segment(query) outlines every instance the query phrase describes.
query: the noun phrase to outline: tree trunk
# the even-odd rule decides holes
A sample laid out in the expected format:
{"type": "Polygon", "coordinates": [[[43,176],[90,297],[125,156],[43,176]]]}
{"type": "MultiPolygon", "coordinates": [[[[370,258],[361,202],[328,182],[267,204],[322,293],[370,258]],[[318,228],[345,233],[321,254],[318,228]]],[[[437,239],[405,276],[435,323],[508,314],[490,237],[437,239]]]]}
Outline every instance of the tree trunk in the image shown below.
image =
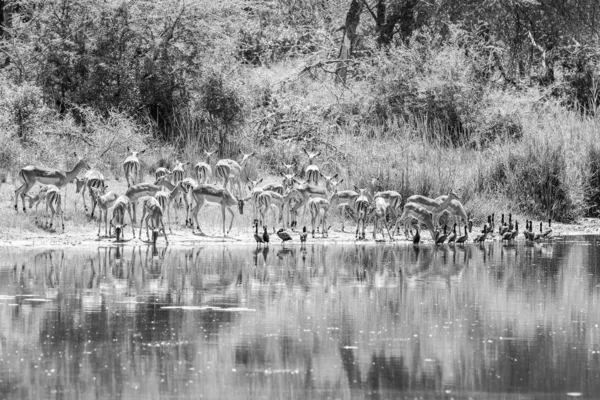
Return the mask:
{"type": "Polygon", "coordinates": [[[399,22],[400,26],[399,32],[403,40],[411,36],[416,26],[414,10],[418,3],[418,0],[406,0],[387,6],[388,0],[379,0],[376,6],[376,13],[375,17],[376,27],[378,33],[377,40],[378,45],[382,47],[390,44],[395,33],[394,30],[399,22]]]}
{"type": "Polygon", "coordinates": [[[341,62],[339,64],[336,70],[336,83],[346,83],[347,73],[347,61],[351,58],[354,45],[356,41],[356,32],[360,19],[363,8],[363,4],[361,0],[352,0],[349,10],[346,17],[346,22],[344,28],[344,34],[340,50],[339,58],[341,62]]]}

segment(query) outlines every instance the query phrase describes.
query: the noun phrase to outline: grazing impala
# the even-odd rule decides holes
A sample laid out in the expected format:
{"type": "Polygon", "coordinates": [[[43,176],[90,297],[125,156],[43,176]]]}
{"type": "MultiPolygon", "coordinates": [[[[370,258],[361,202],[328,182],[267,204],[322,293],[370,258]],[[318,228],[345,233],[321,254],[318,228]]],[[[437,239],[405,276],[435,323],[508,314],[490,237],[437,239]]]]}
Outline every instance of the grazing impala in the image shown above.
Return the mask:
{"type": "Polygon", "coordinates": [[[217,162],[216,167],[216,173],[217,177],[223,179],[223,188],[227,189],[227,183],[231,180],[230,190],[233,191],[233,185],[235,184],[237,187],[239,192],[241,193],[240,178],[243,169],[247,163],[250,157],[254,156],[254,152],[247,154],[240,151],[243,156],[242,160],[239,164],[235,161],[230,159],[222,159],[217,162]]]}
{"type": "Polygon", "coordinates": [[[128,154],[130,153],[123,163],[124,173],[128,186],[130,187],[136,184],[136,180],[139,176],[140,166],[140,162],[138,156],[143,154],[147,150],[145,149],[138,152],[134,151],[127,147],[128,154]]]}
{"type": "MultiPolygon", "coordinates": [[[[85,159],[79,158],[73,169],[71,171],[67,171],[59,169],[52,169],[30,165],[22,168],[19,173],[19,177],[23,180],[24,184],[15,190],[15,209],[18,213],[18,198],[21,197],[23,206],[23,212],[26,213],[25,202],[25,196],[29,190],[33,187],[36,182],[47,185],[53,185],[60,189],[73,180],[83,168],[91,169],[85,159]]],[[[76,153],[73,154],[77,157],[76,153]]]]}
{"type": "Polygon", "coordinates": [[[431,236],[434,241],[437,239],[437,235],[433,225],[433,214],[425,208],[421,206],[416,203],[406,203],[403,210],[403,214],[398,218],[396,222],[396,226],[402,222],[405,226],[405,234],[408,239],[408,230],[407,226],[410,222],[412,218],[416,219],[420,223],[425,224],[430,232],[431,236]]]}
{"type": "Polygon", "coordinates": [[[133,215],[132,224],[134,225],[136,221],[136,205],[138,200],[143,197],[146,196],[154,197],[157,192],[160,191],[160,187],[154,184],[145,183],[142,183],[129,187],[125,193],[125,196],[128,197],[131,202],[131,207],[133,211],[133,215]]]}
{"type": "Polygon", "coordinates": [[[168,243],[168,239],[166,234],[162,217],[163,217],[163,210],[156,198],[150,197],[145,200],[143,204],[143,212],[140,227],[139,236],[141,239],[141,234],[142,226],[145,221],[146,227],[146,236],[149,240],[149,225],[151,225],[153,234],[152,239],[153,244],[156,245],[157,238],[161,230],[162,230],[167,245],[168,243]]]}
{"type": "Polygon", "coordinates": [[[442,203],[436,200],[438,199],[433,199],[423,196],[419,195],[415,195],[411,196],[407,199],[407,203],[413,203],[423,208],[432,214],[433,214],[433,219],[434,227],[436,227],[440,216],[447,208],[451,206],[452,200],[460,200],[460,198],[455,192],[451,192],[442,203]]]}
{"type": "Polygon", "coordinates": [[[64,231],[64,215],[62,205],[62,196],[60,190],[57,186],[53,185],[48,185],[46,197],[46,227],[48,227],[47,219],[48,217],[48,208],[50,208],[52,214],[51,217],[49,228],[52,229],[54,217],[55,213],[60,213],[63,233],[64,231]]]}
{"type": "Polygon", "coordinates": [[[115,228],[115,233],[117,242],[121,240],[121,234],[124,233],[123,230],[127,225],[124,221],[125,217],[125,212],[127,211],[129,215],[132,228],[133,239],[135,236],[135,230],[133,222],[131,206],[132,206],[132,202],[130,201],[129,197],[125,196],[119,196],[116,200],[113,206],[113,215],[110,222],[110,225],[115,228]]]}
{"type": "Polygon", "coordinates": [[[37,194],[33,196],[26,194],[25,197],[28,200],[29,204],[30,211],[35,203],[36,208],[35,210],[36,216],[35,218],[37,223],[38,216],[37,218],[37,213],[40,202],[44,201],[45,203],[48,189],[48,185],[42,185],[39,190],[37,194]]]}

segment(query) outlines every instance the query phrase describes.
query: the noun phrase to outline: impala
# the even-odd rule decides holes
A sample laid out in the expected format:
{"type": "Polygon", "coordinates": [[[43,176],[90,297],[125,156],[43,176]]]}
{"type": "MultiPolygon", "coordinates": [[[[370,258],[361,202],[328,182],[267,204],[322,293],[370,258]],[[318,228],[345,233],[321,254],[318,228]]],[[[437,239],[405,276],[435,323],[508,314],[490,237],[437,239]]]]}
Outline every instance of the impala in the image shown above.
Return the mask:
{"type": "Polygon", "coordinates": [[[54,217],[55,213],[60,213],[63,233],[64,231],[64,215],[62,207],[62,196],[60,190],[57,186],[53,185],[48,185],[46,197],[46,220],[45,224],[47,228],[48,226],[47,220],[48,216],[48,208],[50,208],[52,214],[51,217],[49,228],[52,229],[54,217]]]}
{"type": "Polygon", "coordinates": [[[437,237],[433,224],[433,214],[423,207],[415,203],[406,203],[403,210],[403,214],[396,220],[396,226],[401,223],[405,223],[405,234],[408,239],[408,231],[407,224],[409,224],[412,218],[416,219],[420,223],[425,224],[430,232],[432,238],[434,241],[437,237]]]}
{"type": "Polygon", "coordinates": [[[85,213],[88,209],[85,200],[85,192],[87,188],[89,195],[91,199],[92,205],[91,217],[93,218],[96,205],[96,199],[94,195],[91,190],[93,188],[105,190],[106,186],[105,181],[103,174],[96,170],[92,169],[92,170],[87,171],[82,179],[75,178],[76,188],[76,193],[81,193],[83,200],[85,213]]]}
{"type": "MultiPolygon", "coordinates": [[[[457,224],[458,222],[459,232],[459,236],[461,231],[461,221],[468,222],[468,217],[461,202],[457,199],[452,199],[449,205],[442,212],[438,214],[438,218],[435,222],[436,226],[439,225],[439,220],[444,213],[450,214],[448,215],[453,218],[454,223],[457,224]]],[[[439,196],[434,200],[442,205],[446,201],[448,196],[439,196]]]]}
{"type": "MultiPolygon", "coordinates": [[[[170,232],[172,233],[171,223],[170,218],[170,211],[171,205],[175,206],[174,200],[179,197],[179,194],[183,194],[183,197],[186,201],[186,211],[189,207],[187,205],[187,196],[185,191],[181,185],[175,186],[164,178],[159,179],[155,184],[164,187],[160,191],[156,193],[154,197],[157,199],[162,209],[162,213],[167,212],[168,222],[170,232]]],[[[178,225],[178,217],[177,208],[173,206],[175,213],[176,224],[178,225]]],[[[187,221],[187,214],[186,219],[187,221]]]]}
{"type": "Polygon", "coordinates": [[[44,201],[45,203],[48,189],[48,185],[42,185],[36,195],[32,196],[28,194],[24,196],[28,200],[29,204],[29,209],[33,209],[32,208],[35,203],[36,209],[35,208],[36,217],[36,222],[37,220],[37,213],[40,202],[44,201]]]}
{"type": "Polygon", "coordinates": [[[324,198],[315,197],[308,200],[308,207],[310,211],[311,215],[312,237],[315,238],[315,225],[321,225],[322,229],[322,237],[327,237],[327,213],[331,205],[330,201],[324,198]]]}
{"type": "Polygon", "coordinates": [[[291,216],[293,219],[292,226],[296,226],[297,211],[303,206],[307,204],[310,198],[315,197],[327,198],[327,192],[325,188],[301,182],[299,185],[295,186],[291,189],[291,192],[294,193],[299,200],[298,203],[293,206],[290,211],[291,216]]]}
{"type": "Polygon", "coordinates": [[[279,209],[279,221],[281,221],[283,217],[283,210],[284,204],[286,204],[292,195],[292,193],[288,191],[285,196],[272,191],[266,190],[260,193],[257,197],[257,201],[258,207],[260,214],[261,225],[266,227],[266,214],[271,208],[273,216],[274,226],[276,225],[276,218],[274,209],[279,209]]]}
{"type": "MultiPolygon", "coordinates": [[[[375,203],[373,211],[375,220],[374,219],[373,239],[376,239],[376,233],[379,225],[379,221],[382,220],[390,238],[393,242],[393,238],[390,233],[386,218],[387,214],[387,211],[391,209],[390,200],[378,195],[375,199],[375,203]]],[[[385,239],[384,232],[382,234],[384,241],[385,239]]]]}
{"type": "Polygon", "coordinates": [[[127,152],[130,153],[123,163],[124,172],[125,178],[129,187],[134,186],[137,178],[138,178],[140,169],[140,162],[138,156],[143,154],[147,150],[145,149],[138,152],[134,151],[127,147],[127,152]]]}
{"type": "Polygon", "coordinates": [[[110,227],[108,223],[108,211],[114,204],[118,197],[118,195],[112,191],[105,194],[100,190],[95,188],[91,188],[91,193],[94,197],[95,202],[98,206],[99,210],[98,229],[98,236],[100,236],[101,231],[102,217],[104,212],[105,236],[110,237],[110,227]]]}
{"type": "Polygon", "coordinates": [[[319,178],[320,174],[319,168],[314,164],[314,159],[321,154],[321,152],[313,153],[309,153],[306,149],[302,149],[308,157],[308,165],[305,170],[305,174],[307,181],[311,184],[318,185],[319,178]]]}
{"type": "Polygon", "coordinates": [[[208,151],[204,150],[206,157],[206,161],[197,163],[194,167],[194,171],[196,176],[197,182],[203,184],[208,183],[208,179],[212,177],[212,170],[210,164],[211,157],[217,152],[216,150],[208,151]]]}
{"type": "Polygon", "coordinates": [[[155,179],[157,180],[165,176],[171,175],[173,173],[164,167],[160,167],[156,169],[155,174],[155,179]]]}
{"type": "Polygon", "coordinates": [[[460,198],[455,192],[451,192],[442,203],[436,199],[432,199],[424,196],[418,195],[414,195],[409,197],[406,202],[409,203],[413,203],[423,208],[432,214],[433,214],[433,222],[437,227],[437,222],[439,218],[443,211],[450,207],[452,200],[460,200],[460,198]]]}
{"type": "Polygon", "coordinates": [[[136,205],[138,200],[144,196],[148,196],[153,197],[159,190],[160,192],[160,187],[154,184],[145,183],[142,183],[129,187],[125,193],[125,196],[128,197],[131,202],[131,207],[133,211],[133,215],[132,224],[134,225],[136,221],[136,205]]]}
{"type": "MultiPolygon", "coordinates": [[[[85,159],[79,158],[72,171],[66,171],[59,169],[52,169],[30,165],[22,168],[19,173],[19,177],[23,180],[24,184],[15,190],[15,211],[18,211],[18,199],[20,194],[23,206],[23,212],[26,213],[25,204],[25,196],[32,187],[38,182],[41,184],[49,185],[53,185],[60,189],[75,178],[83,168],[91,169],[85,159]]],[[[77,157],[76,153],[73,154],[77,157]]]]}
{"type": "Polygon", "coordinates": [[[146,227],[146,232],[147,240],[149,240],[149,225],[152,224],[153,240],[153,244],[156,245],[156,241],[161,229],[162,231],[167,245],[168,243],[168,239],[166,234],[162,217],[163,217],[163,210],[157,199],[152,196],[144,201],[143,206],[143,212],[140,227],[139,236],[141,239],[141,234],[142,226],[145,221],[146,227]]]}
{"type": "Polygon", "coordinates": [[[253,220],[257,220],[258,210],[259,206],[258,197],[262,192],[267,191],[271,191],[283,195],[284,191],[284,186],[276,183],[272,184],[267,184],[261,187],[257,186],[263,181],[262,177],[261,179],[255,181],[248,179],[248,188],[250,191],[250,197],[253,204],[253,220]]]}
{"type": "Polygon", "coordinates": [[[132,217],[132,203],[129,197],[125,196],[119,196],[116,200],[113,206],[113,215],[110,221],[110,225],[115,228],[115,233],[117,242],[121,240],[121,233],[123,233],[123,229],[128,225],[124,221],[126,211],[128,212],[132,229],[133,238],[135,238],[134,220],[132,217]]]}
{"type": "Polygon", "coordinates": [[[365,229],[366,219],[368,215],[369,211],[369,201],[366,195],[367,189],[360,189],[355,186],[355,188],[358,194],[357,198],[354,204],[354,210],[356,214],[357,218],[356,239],[365,239],[365,229]],[[362,234],[363,235],[359,236],[359,229],[362,221],[362,234]]]}
{"type": "Polygon", "coordinates": [[[243,156],[242,160],[239,164],[235,161],[230,159],[222,159],[217,162],[216,167],[216,174],[218,177],[223,179],[223,188],[227,189],[227,183],[231,180],[230,188],[233,192],[233,187],[234,183],[238,188],[238,190],[241,193],[240,181],[239,180],[243,169],[247,163],[250,157],[254,156],[254,152],[247,154],[240,152],[243,156]]]}
{"type": "MultiPolygon", "coordinates": [[[[234,213],[232,207],[237,206],[240,215],[243,215],[243,207],[247,199],[238,199],[230,193],[226,189],[218,187],[214,185],[206,184],[199,184],[191,189],[192,197],[196,200],[196,205],[191,211],[198,230],[200,234],[203,234],[198,221],[198,213],[206,201],[218,204],[221,206],[221,210],[223,223],[223,233],[225,237],[231,230],[234,218],[234,213]],[[231,220],[228,231],[225,231],[226,217],[225,212],[227,209],[231,215],[231,220]]],[[[182,187],[184,186],[180,183],[182,187]]]]}

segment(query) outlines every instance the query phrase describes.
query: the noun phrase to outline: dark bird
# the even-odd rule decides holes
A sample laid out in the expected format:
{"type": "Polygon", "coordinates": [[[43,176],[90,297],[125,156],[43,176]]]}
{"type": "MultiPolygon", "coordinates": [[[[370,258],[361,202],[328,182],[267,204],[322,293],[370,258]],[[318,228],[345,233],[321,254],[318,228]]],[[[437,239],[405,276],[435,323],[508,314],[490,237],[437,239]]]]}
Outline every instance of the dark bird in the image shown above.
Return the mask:
{"type": "Polygon", "coordinates": [[[487,223],[484,224],[484,230],[485,232],[490,233],[492,232],[491,222],[491,218],[492,218],[489,214],[487,217],[487,223]]]}
{"type": "Polygon", "coordinates": [[[457,237],[456,230],[457,225],[458,224],[454,223],[453,230],[453,232],[448,239],[448,244],[453,243],[456,241],[457,237]]]}
{"type": "Polygon", "coordinates": [[[260,244],[264,243],[263,237],[260,237],[262,236],[258,234],[258,223],[255,223],[255,230],[254,237],[257,243],[257,247],[260,244]]]}
{"type": "Polygon", "coordinates": [[[517,237],[519,229],[518,225],[518,221],[516,221],[515,224],[515,228],[512,232],[512,236],[511,239],[513,240],[517,237]]]}
{"type": "Polygon", "coordinates": [[[503,233],[502,231],[504,226],[505,226],[504,214],[501,214],[501,220],[499,228],[499,234],[502,235],[503,233]]]}
{"type": "Polygon", "coordinates": [[[420,237],[419,228],[417,225],[416,229],[416,233],[413,237],[413,245],[418,245],[420,241],[420,237]]]}
{"type": "Polygon", "coordinates": [[[551,227],[551,219],[549,219],[548,222],[548,229],[542,233],[542,237],[545,238],[546,238],[552,233],[553,229],[551,227]]]}
{"type": "Polygon", "coordinates": [[[270,240],[269,235],[267,231],[267,227],[265,226],[262,228],[264,229],[262,237],[264,242],[268,245],[268,244],[270,240]]]}
{"type": "Polygon", "coordinates": [[[287,241],[291,241],[292,239],[290,235],[282,228],[277,231],[278,238],[279,237],[282,241],[282,243],[285,243],[287,241]]]}
{"type": "Polygon", "coordinates": [[[488,232],[487,229],[487,224],[484,225],[484,226],[481,234],[477,236],[474,240],[475,243],[481,243],[485,241],[487,237],[488,232]]]}
{"type": "Polygon", "coordinates": [[[304,226],[301,234],[300,235],[300,239],[301,243],[305,243],[307,238],[307,231],[306,226],[304,226]]]}
{"type": "Polygon", "coordinates": [[[443,244],[445,240],[446,240],[448,236],[446,232],[447,231],[447,227],[448,226],[444,225],[443,233],[442,234],[437,236],[436,240],[436,244],[443,244]]]}
{"type": "Polygon", "coordinates": [[[526,220],[526,226],[524,231],[523,234],[527,241],[528,240],[532,240],[532,233],[530,230],[530,222],[532,221],[526,220]]]}
{"type": "Polygon", "coordinates": [[[514,227],[512,220],[512,214],[509,213],[508,230],[511,231],[515,228],[514,227]]]}
{"type": "Polygon", "coordinates": [[[456,241],[457,244],[464,244],[468,238],[468,232],[466,224],[465,227],[465,234],[457,238],[456,241]]]}
{"type": "Polygon", "coordinates": [[[495,229],[495,213],[492,213],[491,218],[491,222],[490,233],[494,233],[493,232],[495,229]]]}

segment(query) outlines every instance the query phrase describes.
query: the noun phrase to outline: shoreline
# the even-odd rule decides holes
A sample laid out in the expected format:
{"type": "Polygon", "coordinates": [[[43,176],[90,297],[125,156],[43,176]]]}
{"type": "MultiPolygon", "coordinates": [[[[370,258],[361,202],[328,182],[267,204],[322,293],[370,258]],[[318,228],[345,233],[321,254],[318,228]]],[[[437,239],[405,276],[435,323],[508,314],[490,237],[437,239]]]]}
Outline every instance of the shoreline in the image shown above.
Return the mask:
{"type": "MultiPolygon", "coordinates": [[[[110,246],[138,246],[151,245],[152,243],[145,240],[145,233],[141,232],[144,239],[131,237],[131,232],[128,228],[125,233],[126,240],[117,242],[114,237],[109,238],[96,236],[97,232],[94,228],[78,229],[78,232],[71,231],[57,233],[41,230],[37,232],[25,231],[14,229],[4,232],[0,238],[0,248],[11,247],[29,248],[34,247],[44,248],[57,246],[64,247],[73,247],[94,248],[110,246]]],[[[193,234],[190,229],[183,228],[167,234],[169,241],[168,247],[185,248],[192,248],[197,246],[216,245],[256,245],[251,228],[234,228],[232,234],[225,237],[214,233],[220,229],[212,225],[206,235],[193,234]]],[[[331,228],[328,237],[322,238],[318,232],[313,239],[309,233],[305,245],[323,244],[388,245],[412,245],[412,241],[406,239],[403,233],[394,237],[395,241],[390,241],[386,233],[386,240],[382,240],[380,233],[377,240],[372,239],[372,229],[366,229],[366,240],[356,240],[354,230],[347,230],[343,233],[337,229],[331,228]]],[[[600,235],[600,219],[592,218],[586,218],[575,224],[567,224],[553,223],[553,229],[552,238],[585,235],[600,235]]],[[[300,230],[293,232],[289,231],[294,239],[290,242],[286,242],[285,246],[300,246],[299,234],[300,230]]],[[[275,233],[270,233],[270,246],[282,246],[282,242],[275,233]]],[[[472,239],[482,230],[482,226],[474,226],[467,243],[472,243],[472,239]]],[[[426,237],[421,240],[422,245],[434,244],[427,233],[426,237]]],[[[165,246],[164,236],[160,235],[156,245],[160,247],[165,246]]],[[[493,236],[485,241],[500,240],[496,232],[493,236]]],[[[524,241],[524,236],[520,232],[517,241],[524,241]]]]}

